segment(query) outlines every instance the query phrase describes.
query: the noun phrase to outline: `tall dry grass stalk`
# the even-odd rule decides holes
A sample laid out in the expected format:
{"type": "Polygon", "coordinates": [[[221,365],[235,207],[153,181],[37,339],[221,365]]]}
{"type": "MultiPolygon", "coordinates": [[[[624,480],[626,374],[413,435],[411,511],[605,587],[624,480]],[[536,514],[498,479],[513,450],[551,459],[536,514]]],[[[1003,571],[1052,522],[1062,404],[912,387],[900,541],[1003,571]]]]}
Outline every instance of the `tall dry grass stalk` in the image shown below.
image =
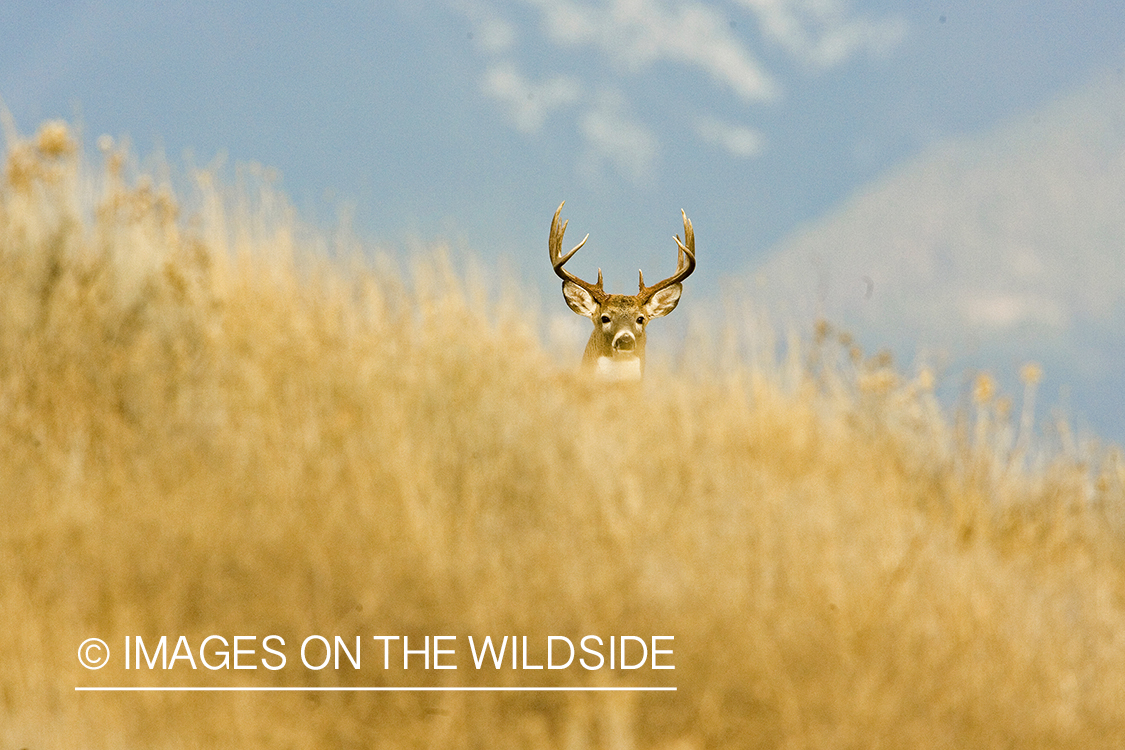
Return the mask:
{"type": "Polygon", "coordinates": [[[178,216],[177,198],[151,178],[129,179],[126,155],[107,146],[104,170],[89,173],[66,126],[52,122],[31,139],[10,141],[0,201],[0,656],[0,744],[6,747],[874,748],[1125,747],[1125,464],[1117,452],[1029,457],[1026,416],[1013,439],[1011,420],[982,383],[971,421],[948,416],[935,402],[930,373],[907,377],[822,328],[810,350],[682,375],[653,368],[642,389],[605,389],[553,364],[518,304],[485,299],[436,255],[403,276],[388,263],[333,260],[309,251],[280,198],[243,195],[246,211],[200,175],[191,216],[178,216]],[[363,670],[122,670],[84,671],[74,657],[80,641],[96,635],[118,650],[126,637],[270,635],[296,639],[309,635],[393,635],[470,636],[674,635],[674,672],[481,670],[383,670],[372,649],[363,670]],[[675,693],[75,693],[75,685],[627,686],[639,683],[677,686],[675,693]]]}

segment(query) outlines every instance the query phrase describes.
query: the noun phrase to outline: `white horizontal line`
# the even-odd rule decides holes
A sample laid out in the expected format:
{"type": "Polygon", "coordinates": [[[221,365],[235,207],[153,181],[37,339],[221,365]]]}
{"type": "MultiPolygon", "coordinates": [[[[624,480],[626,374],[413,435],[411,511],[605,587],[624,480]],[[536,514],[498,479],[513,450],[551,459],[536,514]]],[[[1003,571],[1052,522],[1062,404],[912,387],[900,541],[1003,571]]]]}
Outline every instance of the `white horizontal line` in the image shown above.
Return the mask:
{"type": "Polygon", "coordinates": [[[254,687],[232,686],[197,687],[143,687],[135,686],[113,687],[88,687],[76,686],[74,691],[101,692],[638,692],[677,691],[676,687],[501,687],[355,687],[254,687]]]}

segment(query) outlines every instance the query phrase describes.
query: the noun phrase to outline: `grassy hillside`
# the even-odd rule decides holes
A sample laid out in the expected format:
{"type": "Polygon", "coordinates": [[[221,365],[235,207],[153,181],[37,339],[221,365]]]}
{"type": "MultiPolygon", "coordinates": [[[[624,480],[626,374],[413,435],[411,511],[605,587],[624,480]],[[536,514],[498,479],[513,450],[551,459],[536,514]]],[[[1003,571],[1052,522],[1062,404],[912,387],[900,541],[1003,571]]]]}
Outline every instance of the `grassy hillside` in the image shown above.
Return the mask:
{"type": "Polygon", "coordinates": [[[249,190],[225,198],[205,174],[180,204],[157,180],[131,175],[126,156],[106,143],[104,169],[89,169],[64,125],[49,122],[33,139],[10,142],[0,201],[0,679],[0,745],[16,748],[346,747],[537,748],[1115,748],[1125,746],[1125,460],[1061,442],[1054,453],[1036,453],[1018,412],[981,378],[969,414],[942,414],[928,373],[902,374],[823,327],[805,350],[677,373],[652,368],[642,389],[605,388],[553,363],[517,299],[489,297],[436,255],[403,274],[385,262],[327,258],[274,195],[249,190]],[[674,636],[673,670],[473,669],[466,638],[526,636],[541,664],[548,636],[674,636]],[[288,660],[283,670],[192,669],[184,658],[168,669],[124,669],[125,637],[199,644],[210,635],[257,637],[254,664],[269,633],[284,638],[288,660]],[[75,692],[75,686],[676,686],[677,692],[612,693],[520,692],[75,692]],[[457,635],[456,670],[384,667],[376,636],[457,635]],[[307,669],[299,663],[298,646],[310,634],[364,639],[362,668],[307,669]],[[86,671],[75,658],[80,643],[96,635],[113,653],[106,669],[86,671]]]}

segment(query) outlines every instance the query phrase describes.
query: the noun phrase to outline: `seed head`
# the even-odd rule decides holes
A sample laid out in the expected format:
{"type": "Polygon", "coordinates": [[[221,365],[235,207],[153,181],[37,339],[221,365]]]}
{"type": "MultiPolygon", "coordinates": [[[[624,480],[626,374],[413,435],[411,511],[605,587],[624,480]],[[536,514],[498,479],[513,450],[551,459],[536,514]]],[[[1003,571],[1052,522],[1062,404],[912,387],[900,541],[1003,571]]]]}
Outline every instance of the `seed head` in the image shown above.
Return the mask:
{"type": "Polygon", "coordinates": [[[66,123],[61,121],[49,121],[42,125],[37,134],[37,148],[44,157],[57,158],[76,153],[77,147],[69,132],[66,123]]]}
{"type": "Polygon", "coordinates": [[[976,379],[974,387],[974,400],[979,405],[983,405],[990,402],[995,393],[995,382],[989,373],[980,373],[976,379]]]}

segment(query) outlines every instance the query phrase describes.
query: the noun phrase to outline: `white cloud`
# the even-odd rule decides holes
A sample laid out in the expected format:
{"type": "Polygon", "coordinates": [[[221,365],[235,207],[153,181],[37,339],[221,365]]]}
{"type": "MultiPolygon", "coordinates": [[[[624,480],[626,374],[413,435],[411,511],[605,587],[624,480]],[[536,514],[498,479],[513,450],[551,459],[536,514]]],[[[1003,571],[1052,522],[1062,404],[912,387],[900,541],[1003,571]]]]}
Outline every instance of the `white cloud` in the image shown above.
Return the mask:
{"type": "Polygon", "coordinates": [[[476,39],[481,48],[490,53],[499,53],[507,50],[514,45],[516,36],[514,27],[504,19],[496,18],[489,18],[482,21],[478,27],[476,39]]]}
{"type": "Polygon", "coordinates": [[[619,92],[610,91],[601,93],[594,107],[582,116],[580,122],[581,131],[589,147],[586,158],[586,169],[595,173],[600,170],[601,164],[607,161],[624,177],[637,184],[653,173],[659,150],[659,141],[651,130],[631,116],[627,111],[625,99],[619,92]]]}
{"type": "Polygon", "coordinates": [[[632,70],[641,70],[661,61],[677,62],[701,68],[719,83],[728,87],[742,100],[768,101],[777,97],[781,89],[733,33],[727,15],[714,7],[696,2],[678,3],[673,6],[659,0],[613,0],[596,7],[568,0],[524,0],[542,10],[547,32],[554,41],[565,46],[591,45],[632,70]]]}
{"type": "Polygon", "coordinates": [[[830,68],[840,64],[862,51],[878,54],[886,54],[904,38],[907,28],[905,21],[897,17],[874,19],[850,15],[844,0],[737,0],[757,16],[764,34],[777,43],[801,62],[819,68],[830,68]]]}
{"type": "MultiPolygon", "coordinates": [[[[481,91],[504,105],[515,127],[523,133],[537,133],[555,111],[572,111],[587,147],[580,170],[597,174],[607,165],[633,183],[653,176],[661,145],[651,129],[627,112],[627,101],[619,89],[590,102],[584,91],[617,84],[596,73],[600,81],[586,81],[552,68],[536,68],[542,79],[529,79],[523,55],[535,44],[567,49],[565,58],[552,49],[543,60],[554,67],[587,53],[599,61],[612,61],[611,76],[646,74],[656,65],[695,68],[745,104],[775,101],[783,88],[753,54],[748,37],[740,36],[732,13],[738,5],[755,17],[765,38],[785,50],[801,64],[816,69],[832,68],[861,53],[885,54],[905,36],[905,21],[890,17],[866,17],[850,11],[846,0],[737,0],[725,3],[699,0],[447,0],[471,25],[474,42],[488,60],[481,91]],[[542,27],[538,30],[517,23],[522,15],[511,8],[517,3],[537,10],[542,27]]],[[[752,128],[707,116],[695,120],[695,131],[702,141],[721,147],[737,158],[753,158],[764,149],[764,135],[752,128]]]]}
{"type": "Polygon", "coordinates": [[[1011,328],[1023,324],[1039,324],[1062,330],[1070,322],[1059,301],[1044,297],[1022,294],[992,293],[962,299],[959,304],[963,317],[967,324],[995,328],[1011,328]]]}
{"type": "Polygon", "coordinates": [[[581,86],[577,79],[567,76],[556,76],[541,82],[528,81],[510,62],[502,62],[489,67],[483,82],[483,89],[486,94],[506,104],[517,129],[528,134],[541,129],[551,111],[565,105],[575,103],[580,96],[581,86]]]}
{"type": "Polygon", "coordinates": [[[488,4],[472,0],[450,0],[450,6],[464,15],[473,26],[472,37],[478,47],[486,53],[497,54],[507,51],[516,44],[516,28],[488,4]]]}
{"type": "Polygon", "coordinates": [[[705,141],[720,146],[736,157],[747,158],[758,156],[764,148],[764,138],[759,131],[743,126],[726,122],[710,116],[700,117],[696,124],[696,132],[705,141]]]}

